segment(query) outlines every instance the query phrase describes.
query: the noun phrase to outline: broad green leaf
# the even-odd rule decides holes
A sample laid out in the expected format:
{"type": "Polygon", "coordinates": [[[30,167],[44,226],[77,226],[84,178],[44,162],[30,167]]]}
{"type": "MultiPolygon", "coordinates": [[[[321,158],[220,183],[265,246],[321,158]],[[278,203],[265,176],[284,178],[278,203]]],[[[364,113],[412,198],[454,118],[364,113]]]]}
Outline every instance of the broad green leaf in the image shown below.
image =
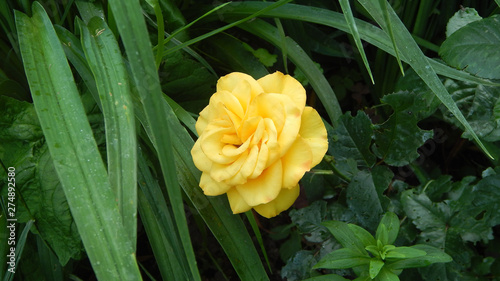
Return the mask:
{"type": "MultiPolygon", "coordinates": [[[[5,112],[0,117],[0,155],[3,165],[16,168],[16,184],[17,190],[23,199],[24,204],[17,204],[16,215],[19,223],[23,223],[33,219],[37,221],[37,227],[39,234],[52,249],[59,259],[58,263],[65,265],[70,258],[78,259],[83,254],[83,246],[77,230],[74,226],[74,221],[56,172],[46,144],[44,144],[43,135],[33,104],[12,99],[8,97],[0,96],[0,112],[5,112]]],[[[0,174],[4,180],[0,183],[7,185],[6,175],[2,169],[0,174]]],[[[5,197],[8,189],[4,188],[1,195],[5,197]]]]}
{"type": "Polygon", "coordinates": [[[371,260],[368,256],[361,254],[356,250],[349,248],[344,248],[333,251],[325,256],[315,265],[314,265],[313,269],[323,268],[328,269],[344,269],[351,268],[371,263],[371,260]]]}
{"type": "Polygon", "coordinates": [[[449,37],[456,31],[470,23],[476,21],[481,20],[482,18],[474,8],[463,8],[458,11],[450,18],[446,27],[446,37],[449,37]]]}
{"type": "Polygon", "coordinates": [[[375,126],[375,143],[372,147],[376,155],[384,160],[388,164],[392,166],[403,166],[408,164],[417,159],[419,156],[417,149],[433,136],[432,132],[420,129],[417,124],[420,119],[421,105],[421,97],[413,95],[408,92],[400,92],[388,95],[382,97],[382,102],[389,105],[393,108],[394,112],[388,120],[381,124],[375,126]]]}
{"type": "MultiPolygon", "coordinates": [[[[139,1],[130,1],[124,2],[116,0],[111,0],[109,4],[115,18],[129,61],[132,80],[142,100],[146,119],[150,128],[151,138],[157,152],[172,209],[184,254],[180,259],[185,259],[189,267],[190,277],[194,280],[201,280],[197,266],[187,224],[180,186],[177,178],[170,130],[163,125],[164,120],[168,120],[167,111],[163,109],[164,103],[151,45],[139,1]]],[[[170,111],[172,109],[167,105],[170,111]]]]}
{"type": "Polygon", "coordinates": [[[353,116],[348,112],[341,117],[337,126],[329,136],[329,152],[334,158],[336,162],[344,162],[348,159],[355,159],[360,167],[372,167],[375,163],[375,157],[370,150],[373,134],[372,124],[370,118],[362,111],[358,111],[356,116],[353,116]]]}
{"type": "Polygon", "coordinates": [[[425,251],[416,249],[411,247],[397,247],[393,249],[388,251],[387,250],[386,259],[403,259],[414,258],[423,256],[427,254],[425,251]]]}
{"type": "Polygon", "coordinates": [[[371,258],[369,262],[369,274],[372,279],[376,277],[377,276],[384,265],[385,263],[381,260],[377,258],[371,258]]]}
{"type": "Polygon", "coordinates": [[[46,280],[59,281],[63,281],[64,279],[63,267],[59,261],[57,257],[40,236],[36,236],[37,245],[37,249],[38,255],[44,276],[46,280]]]}
{"type": "Polygon", "coordinates": [[[358,239],[354,233],[345,222],[337,221],[326,221],[321,223],[332,233],[336,240],[346,248],[349,248],[356,251],[360,254],[368,257],[365,247],[360,239],[358,239]]]}
{"type": "Polygon", "coordinates": [[[326,202],[322,200],[314,201],[310,206],[296,210],[295,209],[290,211],[289,215],[292,221],[297,227],[300,232],[309,234],[304,237],[307,241],[314,243],[320,243],[331,237],[325,228],[321,223],[325,220],[331,219],[328,213],[327,206],[326,202]]]}
{"type": "Polygon", "coordinates": [[[285,266],[281,270],[281,278],[288,280],[303,280],[310,277],[315,273],[317,276],[317,272],[312,268],[318,261],[316,256],[314,252],[305,250],[299,250],[293,257],[289,259],[285,266]]]}
{"type": "MultiPolygon", "coordinates": [[[[399,219],[397,215],[391,212],[386,212],[380,221],[379,228],[383,225],[384,225],[387,232],[387,241],[385,241],[384,245],[390,244],[394,244],[395,241],[398,235],[400,227],[400,223],[399,219]]],[[[376,238],[378,235],[379,229],[377,229],[377,231],[376,238]]]]}
{"type": "MultiPolygon", "coordinates": [[[[488,87],[451,80],[446,80],[444,83],[450,93],[458,106],[464,114],[466,118],[479,137],[486,141],[492,142],[500,140],[500,120],[498,112],[500,101],[500,87],[488,87]]],[[[445,120],[457,126],[462,126],[456,120],[451,112],[443,108],[443,116],[445,120]]],[[[462,136],[472,139],[471,135],[466,132],[462,136]]]]}
{"type": "Polygon", "coordinates": [[[356,236],[363,244],[365,247],[371,245],[376,245],[376,241],[375,239],[368,231],[361,227],[353,224],[348,224],[348,225],[351,230],[356,236]]]}
{"type": "Polygon", "coordinates": [[[368,171],[363,170],[357,173],[352,179],[348,186],[346,195],[347,197],[347,203],[349,207],[355,214],[362,226],[370,230],[375,230],[382,214],[383,214],[383,210],[373,179],[372,174],[368,171]]]}
{"type": "Polygon", "coordinates": [[[112,32],[104,21],[98,17],[91,18],[86,26],[80,21],[82,40],[86,57],[95,79],[103,111],[106,133],[106,143],[108,175],[111,187],[115,194],[124,226],[128,230],[134,249],[137,235],[137,150],[135,123],[135,118],[130,93],[130,87],[127,74],[118,44],[112,32]]]}
{"type": "Polygon", "coordinates": [[[32,19],[20,12],[16,12],[16,22],[22,55],[36,110],[56,169],[77,227],[97,277],[102,279],[141,280],[140,274],[133,254],[132,245],[121,222],[121,218],[109,182],[104,166],[85,113],[83,106],[64,53],[50,20],[40,4],[34,2],[32,19]]]}
{"type": "Polygon", "coordinates": [[[444,61],[448,64],[459,69],[463,69],[468,72],[479,77],[491,79],[500,79],[500,50],[498,47],[500,44],[500,15],[495,15],[488,18],[472,22],[455,32],[444,41],[439,50],[439,54],[444,61]]]}

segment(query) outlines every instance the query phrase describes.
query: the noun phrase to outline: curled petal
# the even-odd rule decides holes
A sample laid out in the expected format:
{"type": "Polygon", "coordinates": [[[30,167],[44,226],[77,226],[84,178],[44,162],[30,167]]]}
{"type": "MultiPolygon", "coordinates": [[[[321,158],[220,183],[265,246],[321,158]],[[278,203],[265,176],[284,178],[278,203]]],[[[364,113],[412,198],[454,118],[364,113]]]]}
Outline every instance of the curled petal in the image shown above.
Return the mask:
{"type": "Polygon", "coordinates": [[[226,184],[222,182],[217,182],[211,178],[209,174],[204,172],[203,172],[200,179],[200,186],[204,192],[205,195],[211,196],[215,196],[223,194],[227,192],[231,187],[231,186],[226,184]]]}
{"type": "Polygon", "coordinates": [[[254,78],[249,75],[242,73],[234,72],[220,78],[217,84],[217,92],[222,91],[226,91],[230,92],[239,100],[243,110],[246,110],[248,105],[254,97],[262,93],[263,91],[262,87],[260,86],[254,78]]]}
{"type": "Polygon", "coordinates": [[[306,142],[299,136],[295,141],[288,151],[281,159],[283,166],[283,188],[291,188],[297,185],[299,181],[303,176],[305,172],[310,170],[312,161],[312,152],[310,148],[306,142]]]}
{"type": "Polygon", "coordinates": [[[212,162],[205,154],[202,150],[201,148],[200,141],[200,137],[195,143],[191,151],[192,158],[195,165],[200,171],[204,172],[208,172],[211,170],[212,166],[212,162]]]}
{"type": "Polygon", "coordinates": [[[268,168],[258,177],[254,179],[250,180],[244,184],[236,186],[236,189],[239,193],[244,199],[249,206],[254,206],[269,202],[275,199],[278,195],[281,189],[282,183],[282,166],[281,161],[278,160],[268,168]]]}
{"type": "Polygon", "coordinates": [[[299,133],[309,146],[312,150],[313,158],[311,168],[315,166],[320,163],[328,149],[328,141],[327,132],[324,124],[321,118],[315,109],[311,107],[305,107],[302,117],[302,121],[299,133]]]}
{"type": "Polygon", "coordinates": [[[272,201],[266,204],[259,205],[254,207],[255,211],[256,211],[261,215],[267,218],[270,218],[276,216],[282,212],[290,208],[295,201],[298,197],[300,192],[300,188],[298,184],[296,186],[290,189],[282,189],[277,197],[272,201]]]}
{"type": "Polygon", "coordinates": [[[227,164],[231,163],[237,159],[237,155],[227,156],[229,155],[224,155],[222,151],[226,144],[220,141],[226,134],[230,134],[234,131],[230,128],[220,127],[215,126],[211,127],[210,124],[200,137],[198,141],[200,142],[201,149],[203,152],[212,162],[222,164],[227,164]]]}
{"type": "Polygon", "coordinates": [[[275,73],[267,75],[261,78],[257,81],[262,87],[265,93],[279,93],[288,96],[293,102],[297,108],[303,109],[305,105],[306,99],[306,95],[305,90],[301,83],[294,78],[289,75],[285,75],[280,72],[275,72],[275,73]]]}
{"type": "Polygon", "coordinates": [[[250,210],[252,207],[247,204],[246,202],[243,198],[235,188],[232,188],[227,191],[227,195],[230,205],[234,215],[235,214],[242,213],[250,210]]]}

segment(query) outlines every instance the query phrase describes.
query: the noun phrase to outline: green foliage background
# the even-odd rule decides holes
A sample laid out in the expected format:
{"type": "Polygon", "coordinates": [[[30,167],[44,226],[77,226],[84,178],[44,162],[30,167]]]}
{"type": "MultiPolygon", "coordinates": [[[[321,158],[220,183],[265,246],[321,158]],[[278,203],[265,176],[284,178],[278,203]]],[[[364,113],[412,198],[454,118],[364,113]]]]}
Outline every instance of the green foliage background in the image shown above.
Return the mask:
{"type": "Polygon", "coordinates": [[[341,222],[357,225],[374,235],[384,214],[391,211],[399,217],[400,229],[394,245],[400,247],[421,244],[434,247],[450,255],[453,261],[402,271],[399,280],[500,280],[500,128],[500,22],[498,1],[426,1],[319,0],[243,1],[119,0],[99,1],[70,0],[16,1],[0,1],[0,178],[1,194],[0,238],[0,278],[7,280],[298,280],[308,279],[353,280],[358,272],[348,269],[317,269],[316,263],[341,246],[326,226],[341,222]],[[329,150],[323,162],[301,180],[301,195],[292,209],[269,221],[249,213],[244,216],[232,215],[225,197],[205,197],[198,185],[200,174],[191,160],[190,150],[197,136],[194,126],[198,113],[206,106],[219,77],[236,70],[258,78],[278,70],[294,76],[307,88],[308,104],[319,110],[329,134],[329,150]],[[8,272],[8,202],[16,204],[16,274],[8,272]],[[7,182],[8,167],[16,168],[16,200],[9,201],[7,182]]]}

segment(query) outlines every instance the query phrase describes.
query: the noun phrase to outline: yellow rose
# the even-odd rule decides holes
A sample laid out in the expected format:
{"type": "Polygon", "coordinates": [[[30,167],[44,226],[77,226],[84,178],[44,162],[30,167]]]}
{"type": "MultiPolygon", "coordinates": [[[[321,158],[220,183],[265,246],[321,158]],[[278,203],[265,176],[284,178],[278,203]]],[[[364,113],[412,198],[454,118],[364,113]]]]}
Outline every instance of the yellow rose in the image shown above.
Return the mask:
{"type": "Polygon", "coordinates": [[[199,137],[191,151],[195,166],[202,171],[200,186],[206,195],[214,196],[226,193],[233,213],[246,212],[252,208],[265,217],[270,218],[289,208],[299,195],[299,181],[305,173],[321,161],[328,148],[327,133],[324,125],[316,110],[305,105],[306,97],[305,90],[301,84],[291,76],[276,72],[257,80],[246,74],[234,72],[220,78],[217,84],[216,92],[211,98],[208,106],[203,109],[196,123],[196,127],[199,137]]]}

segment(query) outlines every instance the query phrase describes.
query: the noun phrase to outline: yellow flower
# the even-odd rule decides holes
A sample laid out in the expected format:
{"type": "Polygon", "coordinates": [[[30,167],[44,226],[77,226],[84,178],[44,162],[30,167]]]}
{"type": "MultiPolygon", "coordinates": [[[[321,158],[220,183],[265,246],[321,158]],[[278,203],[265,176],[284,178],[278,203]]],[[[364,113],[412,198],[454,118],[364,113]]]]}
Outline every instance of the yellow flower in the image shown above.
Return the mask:
{"type": "Polygon", "coordinates": [[[321,161],[328,148],[327,133],[324,125],[316,110],[305,105],[306,97],[305,90],[300,83],[291,76],[276,72],[257,80],[246,74],[235,72],[218,79],[216,92],[211,98],[208,106],[203,109],[195,125],[199,136],[191,152],[196,167],[202,171],[200,186],[206,195],[214,196],[226,193],[233,213],[246,212],[252,208],[265,217],[270,218],[289,208],[299,196],[299,181],[305,173],[321,161]]]}

